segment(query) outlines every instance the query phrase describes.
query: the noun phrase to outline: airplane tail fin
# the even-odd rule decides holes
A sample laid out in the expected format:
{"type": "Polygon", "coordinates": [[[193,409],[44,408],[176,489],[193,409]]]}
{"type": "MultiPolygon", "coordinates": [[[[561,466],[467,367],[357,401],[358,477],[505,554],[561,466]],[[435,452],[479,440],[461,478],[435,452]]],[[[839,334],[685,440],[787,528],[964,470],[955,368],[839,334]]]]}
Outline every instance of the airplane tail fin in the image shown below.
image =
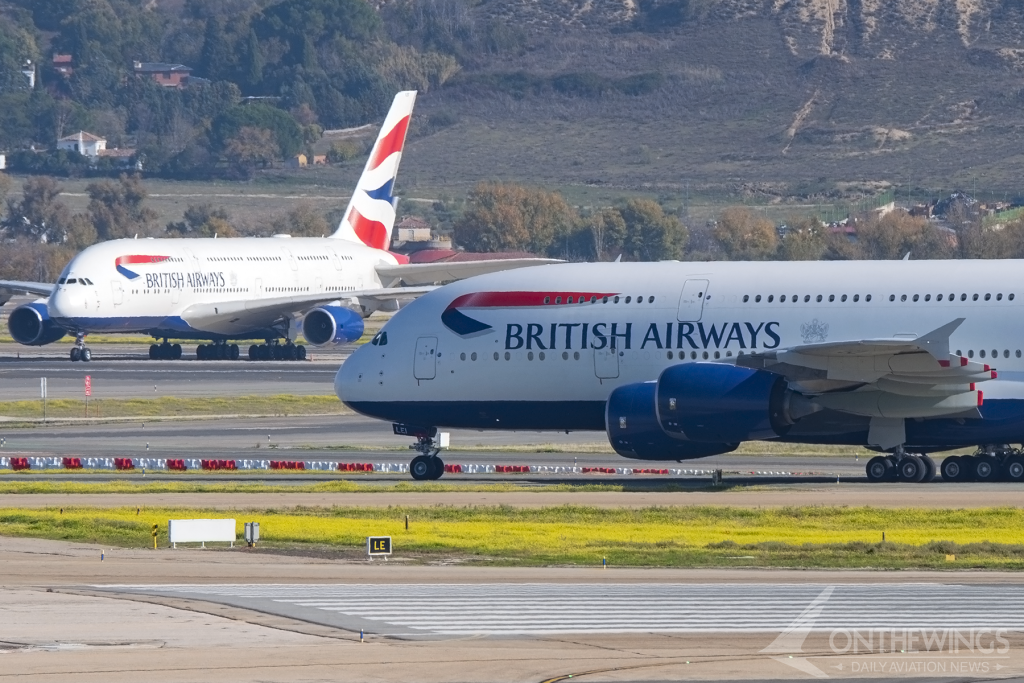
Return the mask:
{"type": "Polygon", "coordinates": [[[412,90],[397,93],[339,227],[330,237],[362,243],[373,248],[384,250],[389,248],[396,215],[396,205],[393,189],[417,92],[412,90]]]}

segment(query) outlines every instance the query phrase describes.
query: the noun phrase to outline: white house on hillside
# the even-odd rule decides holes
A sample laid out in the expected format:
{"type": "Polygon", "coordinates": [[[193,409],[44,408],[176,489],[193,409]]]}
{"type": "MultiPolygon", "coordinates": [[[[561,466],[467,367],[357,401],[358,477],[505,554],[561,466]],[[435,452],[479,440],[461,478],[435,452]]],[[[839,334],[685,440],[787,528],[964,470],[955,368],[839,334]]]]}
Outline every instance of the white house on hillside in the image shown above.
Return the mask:
{"type": "Polygon", "coordinates": [[[63,150],[77,152],[87,157],[94,158],[101,156],[100,152],[106,150],[106,140],[92,134],[82,131],[81,132],[59,139],[57,143],[58,150],[63,150]]]}

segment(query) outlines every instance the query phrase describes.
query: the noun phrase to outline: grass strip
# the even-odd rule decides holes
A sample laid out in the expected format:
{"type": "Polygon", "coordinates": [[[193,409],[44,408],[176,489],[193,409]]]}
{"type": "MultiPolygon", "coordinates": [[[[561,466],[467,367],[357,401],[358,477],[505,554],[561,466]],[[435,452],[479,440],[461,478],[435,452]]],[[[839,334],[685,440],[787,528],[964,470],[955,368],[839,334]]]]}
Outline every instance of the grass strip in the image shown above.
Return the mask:
{"type": "Polygon", "coordinates": [[[927,510],[832,507],[798,507],[755,510],[729,507],[666,507],[629,510],[566,506],[537,509],[435,506],[423,507],[360,508],[356,507],[214,510],[198,508],[101,509],[84,507],[33,510],[0,508],[0,534],[91,542],[124,547],[147,547],[152,524],[158,524],[165,544],[166,521],[173,518],[236,518],[240,535],[243,521],[259,521],[265,547],[287,549],[300,548],[354,552],[363,546],[367,535],[392,535],[397,554],[427,559],[442,556],[513,565],[599,565],[604,557],[614,566],[734,566],[848,568],[977,568],[1013,570],[1024,569],[1024,545],[1021,538],[1024,509],[1013,508],[927,510]],[[403,527],[406,514],[411,520],[409,531],[403,527]],[[884,530],[888,541],[880,542],[884,530]]]}
{"type": "MultiPolygon", "coordinates": [[[[173,397],[125,399],[91,399],[88,405],[90,418],[159,417],[176,416],[247,415],[323,415],[352,414],[335,395],[320,395],[306,396],[282,394],[265,396],[257,395],[215,397],[173,397]]],[[[85,401],[78,399],[47,399],[46,418],[54,420],[85,417],[85,401]]],[[[0,417],[42,419],[42,400],[24,400],[20,401],[0,401],[0,417]]]]}

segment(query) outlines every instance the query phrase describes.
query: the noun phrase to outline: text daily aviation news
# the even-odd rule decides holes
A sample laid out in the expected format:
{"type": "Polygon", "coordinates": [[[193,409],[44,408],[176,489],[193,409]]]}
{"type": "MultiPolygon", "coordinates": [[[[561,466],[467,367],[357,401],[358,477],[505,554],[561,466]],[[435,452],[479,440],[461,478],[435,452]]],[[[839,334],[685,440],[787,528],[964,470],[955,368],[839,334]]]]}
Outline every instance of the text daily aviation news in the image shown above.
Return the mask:
{"type": "Polygon", "coordinates": [[[13,339],[25,345],[45,345],[70,334],[77,336],[71,360],[90,360],[92,353],[83,343],[87,333],[142,332],[165,341],[150,347],[151,359],[181,358],[181,345],[167,343],[168,338],[210,340],[196,349],[199,358],[235,359],[240,355],[234,340],[259,340],[265,343],[249,346],[250,359],[301,359],[306,349],[293,343],[299,334],[315,345],[349,343],[363,335],[362,317],[380,308],[395,310],[398,302],[432,291],[436,282],[451,281],[478,274],[552,262],[548,259],[520,259],[410,264],[407,257],[388,252],[396,216],[395,183],[416,96],[415,90],[397,93],[337,231],[325,238],[264,238],[115,240],[88,247],[71,261],[55,284],[0,280],[0,305],[19,292],[47,297],[14,309],[8,320],[13,339]]]}
{"type": "Polygon", "coordinates": [[[601,263],[546,266],[469,278],[429,293],[398,312],[371,343],[357,350],[338,371],[335,390],[345,403],[360,413],[394,422],[396,433],[412,435],[421,454],[410,468],[416,478],[440,477],[434,436],[438,428],[605,431],[614,449],[625,457],[654,460],[683,460],[730,452],[746,440],[859,445],[890,452],[867,463],[871,480],[923,481],[937,473],[929,453],[978,445],[978,455],[945,458],[942,477],[1024,480],[1024,453],[1010,445],[1024,441],[1024,281],[1021,261],[962,261],[899,261],[708,263],[601,263]]]}

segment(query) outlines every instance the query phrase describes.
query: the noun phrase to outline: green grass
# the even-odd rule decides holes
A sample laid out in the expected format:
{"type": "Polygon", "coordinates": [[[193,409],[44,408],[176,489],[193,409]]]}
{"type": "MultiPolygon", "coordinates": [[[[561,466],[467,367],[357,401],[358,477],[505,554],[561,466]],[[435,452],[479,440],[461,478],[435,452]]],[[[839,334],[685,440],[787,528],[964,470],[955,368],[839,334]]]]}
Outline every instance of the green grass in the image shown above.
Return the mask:
{"type": "Polygon", "coordinates": [[[576,506],[525,509],[506,506],[435,507],[242,509],[216,510],[197,508],[128,508],[0,509],[0,534],[98,543],[126,547],[147,547],[152,523],[165,534],[167,519],[205,517],[234,518],[239,522],[259,521],[264,548],[303,548],[350,553],[362,547],[368,535],[392,535],[397,554],[420,559],[457,556],[466,560],[515,565],[599,565],[604,557],[614,566],[735,566],[899,569],[904,568],[977,568],[1011,570],[1024,569],[1023,509],[995,508],[972,510],[937,510],[816,507],[749,509],[726,507],[673,507],[634,509],[600,509],[576,506]],[[411,522],[408,531],[403,524],[407,514],[411,522]],[[889,541],[880,541],[883,530],[889,541]]]}
{"type": "MultiPolygon", "coordinates": [[[[88,405],[90,418],[246,415],[289,415],[350,414],[350,410],[343,405],[336,396],[305,396],[283,394],[266,396],[250,395],[244,396],[196,398],[164,397],[153,399],[91,399],[88,405]]],[[[43,410],[42,401],[38,400],[0,401],[0,417],[41,419],[43,410]]],[[[47,418],[53,420],[85,417],[85,401],[78,399],[49,399],[46,408],[47,418]]]]}

